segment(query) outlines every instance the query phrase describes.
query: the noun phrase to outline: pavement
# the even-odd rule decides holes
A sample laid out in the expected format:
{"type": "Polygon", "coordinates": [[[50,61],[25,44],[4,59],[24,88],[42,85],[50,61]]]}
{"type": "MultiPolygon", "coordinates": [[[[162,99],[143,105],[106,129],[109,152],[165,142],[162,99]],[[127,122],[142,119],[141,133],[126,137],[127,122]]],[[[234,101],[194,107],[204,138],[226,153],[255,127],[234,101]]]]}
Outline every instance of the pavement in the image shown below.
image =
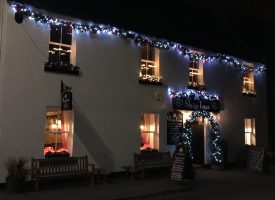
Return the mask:
{"type": "Polygon", "coordinates": [[[126,176],[107,179],[106,181],[98,181],[96,185],[78,184],[70,184],[62,182],[55,182],[51,184],[48,183],[41,187],[39,191],[29,190],[28,192],[20,193],[9,193],[5,190],[0,190],[0,200],[50,200],[61,199],[72,200],[79,199],[83,200],[88,199],[113,200],[132,199],[146,197],[151,195],[173,193],[188,191],[202,187],[206,187],[210,185],[228,183],[246,179],[252,179],[254,180],[262,176],[275,175],[275,170],[271,170],[270,174],[265,175],[249,172],[244,169],[236,168],[227,170],[215,169],[208,169],[197,167],[195,170],[195,181],[187,180],[181,183],[169,180],[169,175],[161,174],[149,175],[144,178],[146,179],[133,179],[125,177],[126,176]]]}

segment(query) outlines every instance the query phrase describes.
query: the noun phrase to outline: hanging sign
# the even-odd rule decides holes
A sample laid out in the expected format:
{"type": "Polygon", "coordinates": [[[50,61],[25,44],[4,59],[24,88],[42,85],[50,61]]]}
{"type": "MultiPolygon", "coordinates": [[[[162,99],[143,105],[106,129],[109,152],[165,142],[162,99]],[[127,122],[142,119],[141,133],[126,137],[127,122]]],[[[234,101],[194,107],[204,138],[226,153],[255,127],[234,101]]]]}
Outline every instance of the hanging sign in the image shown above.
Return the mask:
{"type": "Polygon", "coordinates": [[[64,84],[62,80],[61,82],[61,110],[72,110],[72,94],[71,90],[72,88],[64,84]]]}
{"type": "Polygon", "coordinates": [[[181,112],[177,111],[167,112],[167,144],[169,145],[173,145],[177,144],[180,137],[182,133],[183,129],[183,115],[181,112]]]}

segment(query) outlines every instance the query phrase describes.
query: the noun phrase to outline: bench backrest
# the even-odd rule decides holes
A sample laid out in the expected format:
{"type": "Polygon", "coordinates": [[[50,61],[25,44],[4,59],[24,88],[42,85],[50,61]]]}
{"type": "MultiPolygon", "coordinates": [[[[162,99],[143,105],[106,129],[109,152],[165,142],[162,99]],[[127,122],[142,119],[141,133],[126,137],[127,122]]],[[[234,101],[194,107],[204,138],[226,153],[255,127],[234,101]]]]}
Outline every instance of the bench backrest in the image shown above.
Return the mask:
{"type": "Polygon", "coordinates": [[[31,162],[32,172],[32,177],[36,177],[48,175],[58,175],[71,173],[75,173],[88,172],[88,161],[87,156],[83,156],[85,157],[64,157],[48,158],[36,159],[32,158],[31,162]]]}
{"type": "Polygon", "coordinates": [[[134,153],[134,160],[135,168],[141,168],[143,164],[143,167],[150,166],[170,166],[171,164],[171,159],[170,152],[152,152],[150,153],[143,153],[137,154],[139,153],[134,153]]]}

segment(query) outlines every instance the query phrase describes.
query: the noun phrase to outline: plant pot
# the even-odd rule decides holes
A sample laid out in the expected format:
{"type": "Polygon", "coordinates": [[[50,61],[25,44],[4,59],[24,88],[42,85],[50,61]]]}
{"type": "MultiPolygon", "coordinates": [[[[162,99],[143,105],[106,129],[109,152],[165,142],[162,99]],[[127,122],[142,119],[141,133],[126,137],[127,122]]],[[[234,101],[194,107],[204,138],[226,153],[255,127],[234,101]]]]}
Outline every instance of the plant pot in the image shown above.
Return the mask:
{"type": "Polygon", "coordinates": [[[25,179],[16,179],[7,177],[6,180],[6,190],[9,192],[16,193],[20,193],[25,191],[25,185],[26,187],[25,179]]]}

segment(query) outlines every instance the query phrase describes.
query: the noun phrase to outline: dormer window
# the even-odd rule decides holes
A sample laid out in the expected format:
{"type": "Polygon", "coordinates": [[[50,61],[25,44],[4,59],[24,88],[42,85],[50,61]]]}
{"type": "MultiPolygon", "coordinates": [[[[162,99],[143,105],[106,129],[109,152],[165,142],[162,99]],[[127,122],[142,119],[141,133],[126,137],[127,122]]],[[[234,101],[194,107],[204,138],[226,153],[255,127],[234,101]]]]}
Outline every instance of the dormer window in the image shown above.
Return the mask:
{"type": "MultiPolygon", "coordinates": [[[[243,75],[243,82],[242,93],[246,95],[250,95],[255,96],[256,94],[254,87],[254,75],[253,71],[245,71],[243,75]]],[[[247,65],[248,67],[252,67],[253,66],[247,65]]]]}
{"type": "Polygon", "coordinates": [[[205,89],[205,87],[203,79],[203,61],[200,59],[198,59],[190,57],[189,64],[189,73],[188,88],[191,89],[205,89]]]}
{"type": "Polygon", "coordinates": [[[139,82],[141,83],[157,85],[162,85],[162,81],[159,75],[159,50],[153,47],[153,46],[149,44],[145,44],[141,46],[141,63],[139,77],[139,82]]]}

